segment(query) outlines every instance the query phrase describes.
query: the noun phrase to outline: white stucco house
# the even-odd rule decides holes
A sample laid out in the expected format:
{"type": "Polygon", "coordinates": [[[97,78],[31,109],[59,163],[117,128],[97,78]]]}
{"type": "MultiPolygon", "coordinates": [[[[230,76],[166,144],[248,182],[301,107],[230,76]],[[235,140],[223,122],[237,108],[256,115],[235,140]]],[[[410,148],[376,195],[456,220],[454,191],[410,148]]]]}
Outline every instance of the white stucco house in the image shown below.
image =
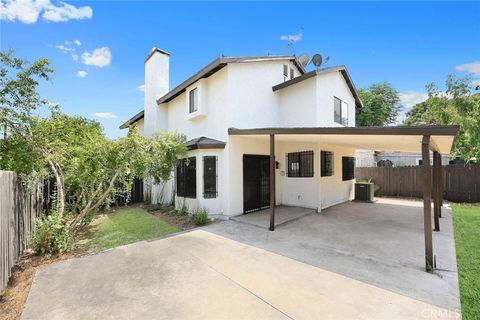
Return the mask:
{"type": "MultiPolygon", "coordinates": [[[[294,56],[232,57],[220,57],[171,90],[169,86],[169,66],[170,54],[155,47],[145,61],[145,109],[123,124],[123,129],[135,123],[146,136],[158,131],[176,131],[187,134],[190,160],[187,167],[178,169],[175,175],[177,200],[184,200],[188,208],[205,207],[212,214],[235,215],[267,207],[269,202],[269,140],[264,138],[256,138],[229,135],[229,128],[292,127],[355,127],[355,108],[361,107],[361,102],[346,68],[342,66],[327,68],[306,73],[294,56]]],[[[352,199],[354,148],[315,142],[277,141],[275,157],[276,204],[313,208],[319,210],[352,199]]],[[[172,193],[171,184],[153,188],[152,201],[169,201],[172,193]]]]}
{"type": "Polygon", "coordinates": [[[449,154],[456,128],[434,127],[399,127],[361,128],[355,127],[355,112],[362,104],[352,80],[345,66],[329,67],[306,72],[294,56],[219,57],[171,90],[169,83],[170,53],[154,47],[145,59],[145,88],[144,109],[122,125],[122,129],[136,124],[144,135],[150,136],[156,132],[177,131],[188,137],[188,161],[182,161],[172,177],[172,183],[145,188],[153,202],[170,201],[174,185],[177,205],[185,204],[189,209],[207,208],[210,214],[232,216],[267,208],[272,204],[313,208],[319,212],[323,209],[352,199],[356,149],[368,149],[410,152],[420,152],[424,136],[431,136],[431,149],[444,154],[449,154]],[[270,162],[270,154],[274,154],[274,161],[270,162]]]}
{"type": "Polygon", "coordinates": [[[435,222],[440,216],[442,197],[441,155],[449,155],[459,126],[433,126],[355,127],[355,112],[363,106],[352,80],[345,66],[330,67],[306,72],[295,56],[219,57],[175,87],[170,89],[169,80],[170,53],[154,47],[145,59],[145,86],[144,109],[123,124],[121,128],[138,127],[144,135],[150,136],[157,132],[177,131],[188,137],[188,161],[182,158],[170,181],[163,186],[149,186],[145,189],[152,202],[170,202],[174,188],[176,206],[186,205],[191,212],[197,208],[206,208],[211,215],[235,216],[269,208],[269,230],[275,230],[275,207],[280,205],[311,208],[319,212],[323,209],[352,199],[355,179],[355,153],[357,149],[421,153],[422,158],[425,247],[426,270],[431,270],[433,265],[431,200],[433,194],[435,222]]]}

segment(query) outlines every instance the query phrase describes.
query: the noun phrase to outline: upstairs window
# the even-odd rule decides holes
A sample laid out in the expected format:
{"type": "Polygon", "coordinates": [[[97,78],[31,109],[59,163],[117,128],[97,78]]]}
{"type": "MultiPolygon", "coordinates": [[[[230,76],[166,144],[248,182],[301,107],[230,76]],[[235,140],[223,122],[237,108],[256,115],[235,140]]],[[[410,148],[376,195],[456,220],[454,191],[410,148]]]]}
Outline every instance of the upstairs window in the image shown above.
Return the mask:
{"type": "Polygon", "coordinates": [[[353,180],[355,177],[355,158],[353,157],[342,157],[342,180],[344,181],[353,180]]]}
{"type": "Polygon", "coordinates": [[[177,167],[176,174],[176,190],[177,196],[185,197],[190,198],[196,198],[196,157],[191,157],[189,158],[185,158],[180,160],[177,167]]]}
{"type": "Polygon", "coordinates": [[[333,152],[327,151],[321,151],[321,176],[323,177],[328,176],[332,176],[334,173],[334,156],[333,152]]]}
{"type": "Polygon", "coordinates": [[[336,97],[334,97],[334,120],[335,122],[343,125],[346,126],[348,125],[348,104],[340,99],[336,97]]]}
{"type": "Polygon", "coordinates": [[[287,65],[283,65],[283,71],[284,81],[287,81],[288,79],[289,72],[288,74],[288,72],[289,70],[287,65]]]}
{"type": "Polygon", "coordinates": [[[218,173],[217,172],[217,156],[203,156],[203,172],[204,194],[204,198],[208,199],[211,198],[216,198],[218,193],[217,188],[218,173]]]}
{"type": "Polygon", "coordinates": [[[196,87],[189,92],[189,112],[192,113],[197,111],[198,109],[198,90],[196,87]]]}
{"type": "Polygon", "coordinates": [[[287,177],[314,177],[314,151],[304,151],[302,152],[287,153],[286,159],[287,165],[287,177]]]}
{"type": "Polygon", "coordinates": [[[293,79],[294,77],[294,69],[292,68],[290,68],[290,79],[293,79]]]}

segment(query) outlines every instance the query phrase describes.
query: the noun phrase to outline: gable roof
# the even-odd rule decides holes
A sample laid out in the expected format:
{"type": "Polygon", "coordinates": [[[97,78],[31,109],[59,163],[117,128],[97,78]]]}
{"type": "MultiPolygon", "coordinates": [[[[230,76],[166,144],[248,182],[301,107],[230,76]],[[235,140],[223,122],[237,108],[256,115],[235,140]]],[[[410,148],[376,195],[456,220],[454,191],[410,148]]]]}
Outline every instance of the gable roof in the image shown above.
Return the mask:
{"type": "MultiPolygon", "coordinates": [[[[206,66],[157,100],[157,104],[165,103],[170,101],[184,92],[188,86],[203,78],[207,78],[220,70],[229,63],[243,63],[254,62],[269,61],[288,60],[293,62],[297,67],[299,71],[303,74],[306,72],[295,56],[291,55],[270,55],[268,56],[235,56],[231,57],[221,56],[215,59],[206,66]]],[[[128,128],[132,124],[144,117],[144,112],[142,111],[137,114],[125,122],[120,127],[120,129],[128,128]]],[[[162,53],[169,55],[169,53],[154,47],[147,58],[148,59],[156,50],[162,53]]]]}
{"type": "Polygon", "coordinates": [[[143,118],[144,118],[144,111],[142,110],[134,116],[125,122],[120,126],[120,129],[124,129],[127,128],[134,123],[143,118]]]}
{"type": "Polygon", "coordinates": [[[334,72],[340,72],[344,78],[355,100],[356,108],[362,108],[363,104],[360,98],[353,82],[344,64],[339,66],[331,67],[315,70],[305,73],[302,75],[297,77],[274,86],[272,88],[273,91],[276,91],[303,81],[318,75],[321,75],[334,72]]]}
{"type": "Polygon", "coordinates": [[[223,68],[225,66],[230,63],[242,63],[266,61],[288,60],[293,62],[297,67],[302,74],[306,71],[304,69],[298,61],[295,56],[273,56],[246,56],[228,57],[222,56],[217,58],[186,80],[157,100],[157,104],[165,103],[170,101],[179,95],[185,92],[186,88],[197,81],[203,78],[207,78],[223,68]]]}
{"type": "Polygon", "coordinates": [[[186,145],[188,150],[205,149],[224,149],[226,143],[218,140],[202,136],[202,137],[197,138],[187,141],[186,145]]]}

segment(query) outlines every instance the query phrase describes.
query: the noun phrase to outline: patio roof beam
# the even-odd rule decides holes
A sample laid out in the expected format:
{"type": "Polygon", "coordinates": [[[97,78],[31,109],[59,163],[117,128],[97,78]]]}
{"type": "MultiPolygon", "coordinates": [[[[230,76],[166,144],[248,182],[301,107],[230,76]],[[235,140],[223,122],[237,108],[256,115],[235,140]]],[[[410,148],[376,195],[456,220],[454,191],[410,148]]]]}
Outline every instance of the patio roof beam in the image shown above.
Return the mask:
{"type": "Polygon", "coordinates": [[[270,224],[269,229],[270,231],[274,231],[275,219],[275,171],[276,167],[275,162],[275,136],[274,134],[270,134],[270,209],[271,207],[270,216],[270,224]]]}
{"type": "Polygon", "coordinates": [[[403,126],[381,127],[290,127],[255,128],[249,129],[228,128],[228,135],[267,135],[274,134],[287,135],[291,134],[300,135],[304,134],[307,135],[315,134],[334,135],[418,135],[422,136],[426,135],[431,136],[455,136],[460,128],[454,125],[441,125],[437,126],[403,126]]]}
{"type": "Polygon", "coordinates": [[[431,140],[429,135],[424,135],[422,140],[422,144],[421,148],[422,152],[422,160],[423,182],[423,198],[424,220],[425,251],[425,255],[426,269],[427,272],[433,272],[434,265],[433,260],[433,249],[432,226],[431,207],[432,185],[432,173],[430,163],[430,140],[431,140]]]}

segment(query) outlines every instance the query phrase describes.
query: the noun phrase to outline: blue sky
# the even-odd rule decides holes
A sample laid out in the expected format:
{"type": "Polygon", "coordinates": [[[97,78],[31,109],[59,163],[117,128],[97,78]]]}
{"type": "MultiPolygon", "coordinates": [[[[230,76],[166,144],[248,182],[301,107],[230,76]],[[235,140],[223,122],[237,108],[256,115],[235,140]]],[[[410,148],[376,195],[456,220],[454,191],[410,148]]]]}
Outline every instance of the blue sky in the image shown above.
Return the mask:
{"type": "Polygon", "coordinates": [[[480,84],[480,3],[420,2],[387,3],[373,2],[294,2],[207,2],[181,3],[150,1],[67,1],[67,4],[51,0],[43,7],[35,6],[35,0],[28,0],[21,6],[9,0],[0,0],[0,50],[15,48],[17,56],[31,60],[43,57],[49,58],[56,72],[52,81],[41,86],[41,93],[49,100],[60,104],[65,112],[98,119],[104,126],[109,137],[117,137],[125,133],[117,128],[124,121],[143,108],[143,93],[137,88],[144,83],[144,60],[151,47],[157,46],[171,53],[170,68],[170,88],[178,84],[219,55],[258,55],[291,53],[280,36],[303,34],[295,46],[295,53],[318,53],[332,57],[328,65],[345,64],[349,70],[357,87],[361,88],[380,81],[390,81],[401,93],[406,107],[424,98],[425,84],[431,81],[443,83],[448,73],[463,75],[469,72],[480,84]],[[99,118],[93,114],[102,114],[113,118],[99,118]]]}

